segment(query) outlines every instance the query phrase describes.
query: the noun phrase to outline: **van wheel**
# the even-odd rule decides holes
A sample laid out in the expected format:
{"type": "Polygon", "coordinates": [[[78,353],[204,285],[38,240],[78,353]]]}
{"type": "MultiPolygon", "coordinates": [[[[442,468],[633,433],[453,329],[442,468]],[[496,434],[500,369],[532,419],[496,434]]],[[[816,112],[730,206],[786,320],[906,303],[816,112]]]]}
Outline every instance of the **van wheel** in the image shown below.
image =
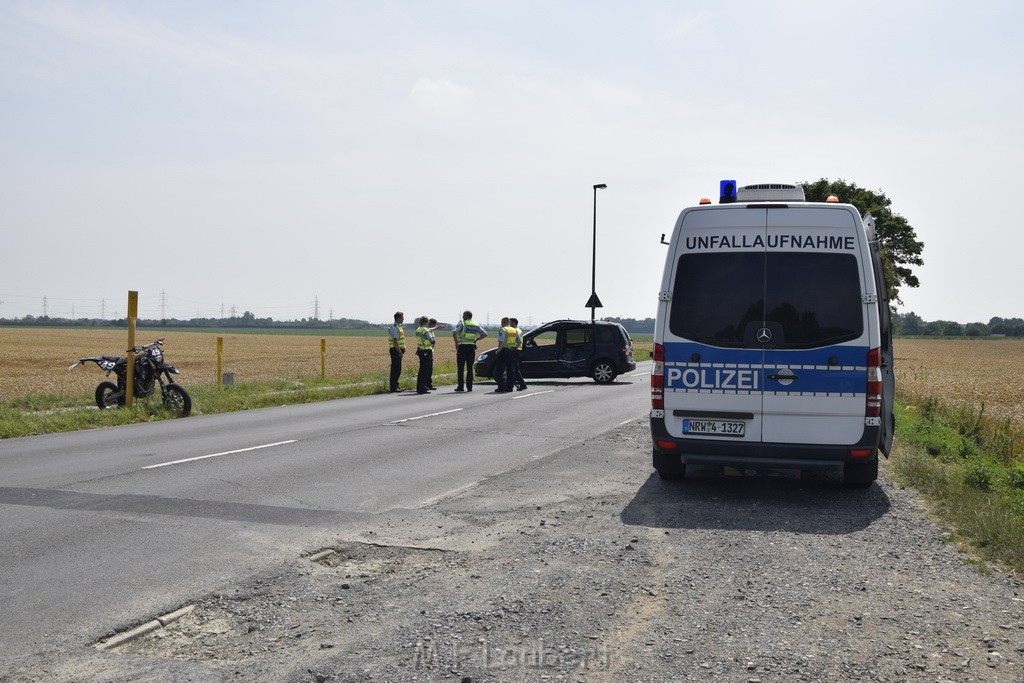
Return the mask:
{"type": "Polygon", "coordinates": [[[655,452],[653,454],[653,465],[660,478],[664,480],[679,480],[685,478],[686,472],[686,465],[681,463],[678,455],[672,455],[655,452]]]}
{"type": "Polygon", "coordinates": [[[606,360],[600,360],[592,367],[592,376],[595,382],[599,384],[607,384],[612,382],[617,375],[615,368],[611,362],[606,360]]]}
{"type": "Polygon", "coordinates": [[[851,488],[869,488],[877,478],[878,474],[878,459],[877,456],[869,462],[848,462],[844,465],[843,482],[844,486],[851,488]]]}

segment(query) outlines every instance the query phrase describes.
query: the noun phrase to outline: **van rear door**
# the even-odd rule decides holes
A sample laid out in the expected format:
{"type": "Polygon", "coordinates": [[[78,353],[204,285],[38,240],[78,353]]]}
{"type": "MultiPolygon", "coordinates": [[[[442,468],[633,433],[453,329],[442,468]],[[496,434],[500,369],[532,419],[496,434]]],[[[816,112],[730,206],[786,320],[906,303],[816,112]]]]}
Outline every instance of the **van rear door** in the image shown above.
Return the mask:
{"type": "Polygon", "coordinates": [[[868,246],[871,254],[873,275],[878,296],[879,336],[879,344],[881,359],[880,369],[883,383],[881,418],[882,433],[879,448],[887,457],[890,453],[895,432],[894,409],[895,381],[893,368],[894,360],[892,341],[892,330],[890,302],[874,219],[868,212],[863,218],[868,237],[868,246]]]}
{"type": "Polygon", "coordinates": [[[870,325],[865,310],[864,293],[868,290],[865,275],[865,242],[859,216],[844,208],[798,206],[767,208],[767,245],[763,318],[764,374],[762,441],[770,443],[841,445],[856,443],[863,437],[870,325]]]}
{"type": "Polygon", "coordinates": [[[733,442],[761,442],[761,427],[764,347],[756,340],[756,331],[762,327],[766,228],[766,212],[735,207],[728,210],[709,207],[684,211],[676,239],[676,257],[668,275],[672,293],[663,339],[664,355],[664,423],[669,434],[677,438],[720,438],[733,442]]]}

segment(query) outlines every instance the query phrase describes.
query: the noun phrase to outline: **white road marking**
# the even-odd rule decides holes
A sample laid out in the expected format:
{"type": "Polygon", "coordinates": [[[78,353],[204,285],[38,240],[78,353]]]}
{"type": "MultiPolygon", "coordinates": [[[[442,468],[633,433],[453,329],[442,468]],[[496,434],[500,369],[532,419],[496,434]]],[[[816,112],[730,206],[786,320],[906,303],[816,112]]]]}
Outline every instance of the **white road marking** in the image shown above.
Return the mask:
{"type": "Polygon", "coordinates": [[[554,393],[554,390],[547,390],[543,391],[539,391],[515,396],[511,397],[515,400],[549,393],[554,393]]]}
{"type": "Polygon", "coordinates": [[[285,441],[262,445],[207,455],[173,461],[143,467],[140,469],[154,469],[174,465],[196,461],[232,454],[252,451],[296,442],[296,440],[285,441]]]}
{"type": "Polygon", "coordinates": [[[397,420],[386,424],[392,425],[417,420],[457,412],[464,410],[463,408],[457,408],[455,409],[408,418],[397,420]]]}

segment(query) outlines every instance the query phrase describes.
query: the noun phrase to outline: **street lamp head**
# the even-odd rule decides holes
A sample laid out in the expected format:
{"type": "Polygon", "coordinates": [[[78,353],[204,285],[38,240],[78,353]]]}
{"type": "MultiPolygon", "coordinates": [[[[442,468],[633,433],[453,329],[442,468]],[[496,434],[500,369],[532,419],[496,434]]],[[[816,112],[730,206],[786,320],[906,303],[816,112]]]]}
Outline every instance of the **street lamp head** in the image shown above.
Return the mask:
{"type": "Polygon", "coordinates": [[[605,184],[595,184],[594,186],[593,184],[593,189],[604,189],[608,186],[605,184]]]}

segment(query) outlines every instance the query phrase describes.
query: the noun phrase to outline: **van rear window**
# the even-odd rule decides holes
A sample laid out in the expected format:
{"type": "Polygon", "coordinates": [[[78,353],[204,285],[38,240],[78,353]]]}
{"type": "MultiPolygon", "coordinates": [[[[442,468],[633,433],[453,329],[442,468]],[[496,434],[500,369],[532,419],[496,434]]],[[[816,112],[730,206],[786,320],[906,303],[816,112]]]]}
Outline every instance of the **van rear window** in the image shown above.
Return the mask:
{"type": "Polygon", "coordinates": [[[775,335],[769,346],[776,348],[812,348],[857,339],[862,335],[864,322],[859,267],[854,255],[820,252],[720,252],[683,254],[677,267],[672,300],[669,328],[673,335],[713,346],[741,348],[762,348],[756,337],[759,328],[768,327],[775,335]]]}

